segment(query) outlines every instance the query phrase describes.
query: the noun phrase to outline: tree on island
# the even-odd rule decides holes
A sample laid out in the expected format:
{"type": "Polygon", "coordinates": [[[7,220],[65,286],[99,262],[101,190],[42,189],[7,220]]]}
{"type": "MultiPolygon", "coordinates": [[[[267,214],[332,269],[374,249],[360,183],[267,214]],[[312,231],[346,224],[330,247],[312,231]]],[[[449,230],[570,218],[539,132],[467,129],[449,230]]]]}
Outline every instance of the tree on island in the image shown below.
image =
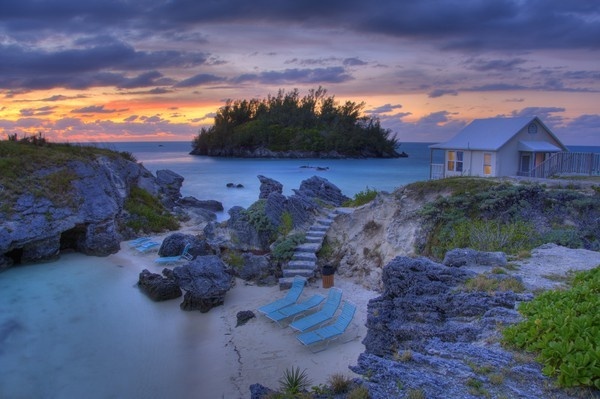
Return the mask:
{"type": "Polygon", "coordinates": [[[336,102],[333,96],[327,96],[326,88],[310,89],[309,94],[301,98],[297,89],[287,92],[280,90],[276,96],[269,95],[266,99],[236,100],[229,100],[217,111],[213,126],[202,129],[192,143],[192,154],[218,156],[258,156],[277,153],[294,152],[293,156],[314,155],[325,157],[343,156],[348,157],[396,157],[401,156],[396,150],[397,140],[391,136],[391,130],[383,129],[377,117],[361,115],[365,104],[348,101],[341,105],[336,102]]]}

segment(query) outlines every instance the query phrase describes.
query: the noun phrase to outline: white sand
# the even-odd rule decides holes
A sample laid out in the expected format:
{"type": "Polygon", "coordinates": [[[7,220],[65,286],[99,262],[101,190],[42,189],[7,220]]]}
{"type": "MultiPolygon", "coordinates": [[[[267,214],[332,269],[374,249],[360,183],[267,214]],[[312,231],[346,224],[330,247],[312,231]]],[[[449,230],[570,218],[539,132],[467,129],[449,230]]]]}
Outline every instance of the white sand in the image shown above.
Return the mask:
{"type": "MultiPolygon", "coordinates": [[[[324,384],[332,374],[338,373],[351,377],[355,376],[347,366],[355,364],[360,353],[365,351],[361,342],[366,334],[366,313],[368,300],[379,295],[337,275],[334,284],[343,291],[342,300],[348,300],[358,305],[353,324],[339,340],[333,341],[322,351],[314,353],[296,339],[296,333],[289,327],[283,327],[261,315],[256,309],[261,306],[285,295],[286,291],[280,291],[278,286],[268,287],[259,287],[238,279],[235,286],[226,295],[225,304],[200,315],[188,331],[181,331],[181,335],[196,334],[195,330],[203,330],[196,351],[196,356],[201,359],[202,367],[195,363],[191,367],[203,369],[188,370],[194,374],[185,383],[194,385],[203,397],[221,398],[249,398],[249,386],[258,382],[273,389],[279,388],[279,380],[286,369],[296,367],[306,371],[313,385],[324,384]],[[245,324],[236,327],[238,311],[252,310],[257,315],[245,324]]],[[[163,267],[157,266],[155,270],[150,265],[156,253],[140,255],[125,245],[122,251],[112,257],[114,262],[160,273],[163,267]]],[[[320,280],[310,284],[304,289],[301,300],[317,293],[326,296],[328,290],[323,288],[320,280]]],[[[179,308],[182,298],[167,302],[174,312],[183,312],[179,308]]]]}

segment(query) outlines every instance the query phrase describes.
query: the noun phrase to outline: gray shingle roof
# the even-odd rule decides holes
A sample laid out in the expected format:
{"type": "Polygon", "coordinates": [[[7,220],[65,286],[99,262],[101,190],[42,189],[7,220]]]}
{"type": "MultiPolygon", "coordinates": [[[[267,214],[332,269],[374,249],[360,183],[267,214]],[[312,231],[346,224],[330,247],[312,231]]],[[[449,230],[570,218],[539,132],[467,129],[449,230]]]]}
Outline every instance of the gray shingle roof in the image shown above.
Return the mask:
{"type": "Polygon", "coordinates": [[[431,145],[430,148],[435,149],[463,149],[493,151],[497,151],[523,128],[535,119],[541,123],[537,117],[520,117],[516,118],[498,118],[478,119],[474,120],[456,135],[447,142],[431,145]]]}

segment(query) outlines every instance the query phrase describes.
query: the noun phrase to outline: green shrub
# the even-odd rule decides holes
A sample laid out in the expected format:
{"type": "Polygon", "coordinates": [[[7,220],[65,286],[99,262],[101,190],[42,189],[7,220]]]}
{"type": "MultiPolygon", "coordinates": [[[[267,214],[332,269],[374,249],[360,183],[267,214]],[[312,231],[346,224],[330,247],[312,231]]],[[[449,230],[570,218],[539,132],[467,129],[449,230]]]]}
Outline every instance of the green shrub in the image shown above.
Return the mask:
{"type": "Polygon", "coordinates": [[[571,289],[558,291],[546,291],[530,302],[520,304],[519,311],[526,319],[522,322],[503,330],[504,344],[538,353],[537,360],[544,365],[543,371],[545,375],[557,377],[559,385],[565,387],[584,386],[600,388],[600,312],[600,266],[592,270],[576,273],[572,280],[571,289]]]}
{"type": "Polygon", "coordinates": [[[358,192],[354,195],[353,199],[345,201],[342,206],[349,207],[357,207],[365,204],[370,202],[375,199],[377,195],[377,191],[368,187],[363,191],[358,192]]]}
{"type": "Polygon", "coordinates": [[[160,232],[166,230],[175,230],[179,228],[179,224],[175,218],[170,214],[158,200],[145,190],[137,187],[133,187],[124,205],[125,209],[130,213],[131,217],[127,222],[127,226],[136,231],[141,231],[146,233],[153,232],[160,232]]]}
{"type": "Polygon", "coordinates": [[[354,388],[348,393],[347,398],[348,399],[369,399],[369,392],[367,388],[363,385],[354,388]]]}
{"type": "Polygon", "coordinates": [[[292,216],[289,212],[285,211],[281,216],[280,225],[278,230],[280,235],[285,236],[289,234],[292,231],[293,227],[293,220],[292,216]]]}
{"type": "Polygon", "coordinates": [[[302,233],[297,233],[285,237],[281,237],[277,239],[273,245],[272,255],[277,261],[284,262],[289,260],[292,258],[295,249],[298,245],[303,243],[305,239],[305,235],[302,233]]]}
{"type": "Polygon", "coordinates": [[[502,275],[492,275],[488,276],[483,274],[478,274],[476,277],[469,279],[465,282],[465,289],[468,291],[481,291],[491,293],[499,291],[511,291],[517,293],[525,292],[525,288],[522,282],[518,279],[514,277],[506,277],[502,275]]]}
{"type": "Polygon", "coordinates": [[[287,394],[295,395],[307,389],[311,383],[308,377],[306,370],[301,371],[299,367],[292,367],[291,370],[287,368],[284,372],[283,377],[279,380],[280,386],[280,390],[287,394]]]}
{"type": "Polygon", "coordinates": [[[245,210],[243,212],[248,218],[250,224],[255,228],[257,232],[262,233],[268,233],[272,234],[274,231],[274,227],[267,217],[265,209],[266,205],[266,200],[258,200],[245,210]]]}
{"type": "Polygon", "coordinates": [[[334,394],[342,394],[347,392],[350,388],[352,384],[352,380],[346,376],[342,374],[337,373],[329,376],[328,382],[334,394]]]}

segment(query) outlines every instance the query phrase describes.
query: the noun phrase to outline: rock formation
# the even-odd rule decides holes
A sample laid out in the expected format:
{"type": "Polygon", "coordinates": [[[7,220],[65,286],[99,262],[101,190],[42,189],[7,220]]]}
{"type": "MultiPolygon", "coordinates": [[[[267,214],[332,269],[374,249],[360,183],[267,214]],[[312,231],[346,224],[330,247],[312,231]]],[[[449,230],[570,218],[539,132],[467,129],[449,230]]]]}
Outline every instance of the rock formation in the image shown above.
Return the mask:
{"type": "Polygon", "coordinates": [[[212,308],[223,304],[226,292],[233,287],[235,281],[231,275],[227,273],[225,265],[219,257],[214,255],[201,256],[184,265],[175,267],[173,273],[175,280],[180,287],[185,291],[184,300],[180,307],[184,310],[198,310],[203,313],[207,312],[212,308]]]}
{"type": "Polygon", "coordinates": [[[365,382],[371,398],[405,397],[409,390],[419,390],[428,398],[475,398],[485,392],[492,397],[504,397],[535,398],[546,397],[567,398],[564,393],[552,387],[548,379],[542,375],[540,365],[514,356],[498,344],[498,327],[516,322],[521,319],[514,306],[520,301],[532,300],[530,294],[470,292],[461,289],[461,285],[476,273],[435,263],[425,258],[398,257],[384,267],[383,274],[383,294],[369,302],[367,323],[368,333],[364,340],[365,350],[352,370],[370,378],[365,382]]]}
{"type": "Polygon", "coordinates": [[[177,298],[183,295],[182,294],[181,290],[173,278],[166,278],[158,274],[149,272],[146,268],[139,275],[138,285],[142,291],[148,295],[153,301],[163,301],[177,298]]]}

